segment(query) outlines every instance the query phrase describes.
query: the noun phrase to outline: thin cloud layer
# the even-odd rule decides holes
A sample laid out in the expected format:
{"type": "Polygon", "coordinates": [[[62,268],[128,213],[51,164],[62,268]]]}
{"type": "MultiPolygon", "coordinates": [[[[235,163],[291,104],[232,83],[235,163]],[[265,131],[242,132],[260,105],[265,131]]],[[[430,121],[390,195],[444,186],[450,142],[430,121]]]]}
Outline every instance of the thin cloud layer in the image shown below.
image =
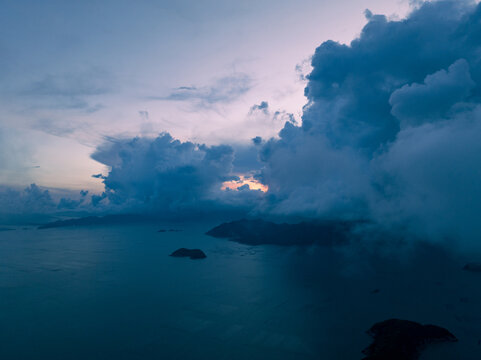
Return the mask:
{"type": "Polygon", "coordinates": [[[184,86],[174,89],[169,95],[162,97],[151,97],[152,100],[157,100],[191,102],[202,107],[209,107],[215,104],[222,103],[229,103],[236,100],[251,89],[252,85],[252,80],[247,74],[241,73],[237,73],[232,75],[219,78],[209,85],[200,87],[196,86],[184,86]]]}
{"type": "Polygon", "coordinates": [[[316,217],[344,217],[369,218],[387,226],[397,224],[423,235],[481,237],[481,227],[476,217],[481,211],[481,183],[479,165],[481,161],[481,6],[471,1],[438,1],[423,3],[404,20],[390,22],[385,16],[366,13],[368,21],[359,38],[347,46],[329,40],[316,49],[305,92],[308,102],[304,109],[302,127],[287,122],[277,138],[262,143],[260,152],[264,167],[261,176],[263,182],[268,185],[271,195],[266,211],[284,214],[299,214],[316,217]]]}
{"type": "Polygon", "coordinates": [[[56,110],[79,110],[91,113],[103,108],[101,104],[95,103],[96,97],[113,92],[113,77],[107,72],[98,68],[94,68],[87,71],[79,72],[48,74],[31,82],[20,93],[23,97],[27,97],[32,105],[36,108],[44,108],[56,110]]]}

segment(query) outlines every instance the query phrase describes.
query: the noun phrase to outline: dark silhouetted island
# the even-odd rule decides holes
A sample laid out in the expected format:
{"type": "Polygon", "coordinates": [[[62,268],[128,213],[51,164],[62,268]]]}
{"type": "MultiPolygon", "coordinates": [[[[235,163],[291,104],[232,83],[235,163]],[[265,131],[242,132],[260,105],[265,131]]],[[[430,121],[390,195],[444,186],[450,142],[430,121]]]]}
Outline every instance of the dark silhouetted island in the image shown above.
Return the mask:
{"type": "Polygon", "coordinates": [[[338,245],[347,243],[352,236],[351,229],[360,222],[337,221],[309,222],[304,222],[293,224],[283,223],[279,224],[272,222],[258,219],[252,220],[243,219],[241,220],[224,223],[210,230],[205,234],[217,238],[224,238],[241,243],[251,245],[271,244],[276,245],[310,245],[314,244],[323,245],[338,245]]]}
{"type": "Polygon", "coordinates": [[[191,259],[202,259],[207,258],[205,254],[202,250],[198,249],[194,249],[180,248],[172,253],[170,256],[175,257],[188,257],[191,259]]]}
{"type": "Polygon", "coordinates": [[[457,338],[446,329],[433,325],[424,325],[411,321],[395,319],[391,319],[375,324],[369,329],[367,333],[374,338],[373,343],[362,352],[367,356],[362,360],[414,360],[418,359],[425,346],[433,343],[448,342],[456,342],[457,338]]]}
{"type": "Polygon", "coordinates": [[[464,270],[472,272],[481,272],[481,263],[468,263],[463,267],[463,271],[464,270]]]}
{"type": "Polygon", "coordinates": [[[114,215],[98,216],[91,216],[61,220],[56,221],[44,224],[39,226],[38,229],[43,229],[56,228],[78,226],[107,225],[121,224],[132,223],[140,223],[149,222],[153,220],[153,218],[148,216],[144,216],[133,214],[112,214],[114,215]]]}

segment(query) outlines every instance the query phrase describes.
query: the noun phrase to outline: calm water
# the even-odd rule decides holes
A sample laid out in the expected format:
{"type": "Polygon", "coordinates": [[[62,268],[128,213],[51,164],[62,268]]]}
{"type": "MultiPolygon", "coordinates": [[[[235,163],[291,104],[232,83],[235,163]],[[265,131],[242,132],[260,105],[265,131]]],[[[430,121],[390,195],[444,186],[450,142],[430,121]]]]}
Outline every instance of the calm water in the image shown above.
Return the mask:
{"type": "Polygon", "coordinates": [[[481,359],[481,275],[462,271],[463,257],[454,257],[439,249],[427,246],[407,250],[405,255],[377,254],[360,248],[336,250],[324,248],[305,248],[266,246],[253,247],[208,237],[202,234],[216,224],[118,226],[37,230],[32,228],[0,232],[0,359],[361,359],[361,350],[371,343],[365,332],[375,322],[394,317],[445,326],[459,338],[459,343],[435,346],[422,359],[481,359]],[[209,258],[195,261],[168,257],[170,253],[180,247],[202,248],[209,258]],[[157,233],[160,228],[178,228],[183,232],[157,233]]]}

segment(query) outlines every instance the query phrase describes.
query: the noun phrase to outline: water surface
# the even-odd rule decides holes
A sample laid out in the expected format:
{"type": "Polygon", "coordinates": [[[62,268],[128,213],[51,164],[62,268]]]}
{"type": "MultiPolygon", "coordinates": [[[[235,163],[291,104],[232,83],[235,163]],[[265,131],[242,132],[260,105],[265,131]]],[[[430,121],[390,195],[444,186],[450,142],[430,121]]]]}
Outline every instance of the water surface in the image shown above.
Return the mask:
{"type": "Polygon", "coordinates": [[[481,355],[481,275],[461,271],[463,260],[435,247],[418,247],[403,258],[361,250],[308,247],[247,246],[203,235],[216,223],[191,224],[150,224],[47,229],[21,228],[0,233],[0,359],[362,359],[361,350],[372,341],[364,332],[376,322],[394,317],[445,326],[459,338],[459,343],[436,346],[424,354],[423,359],[479,359],[481,355]],[[206,260],[175,259],[167,256],[179,247],[200,248],[208,255],[206,260]],[[156,232],[171,228],[184,230],[180,232],[156,232]]]}

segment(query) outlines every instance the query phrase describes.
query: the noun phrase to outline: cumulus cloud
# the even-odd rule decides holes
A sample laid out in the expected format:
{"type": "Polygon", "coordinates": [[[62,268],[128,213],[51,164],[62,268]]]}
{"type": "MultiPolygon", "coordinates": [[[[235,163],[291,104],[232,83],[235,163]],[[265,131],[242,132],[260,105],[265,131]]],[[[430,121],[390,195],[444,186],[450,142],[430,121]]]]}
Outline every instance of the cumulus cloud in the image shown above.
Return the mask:
{"type": "Polygon", "coordinates": [[[90,211],[94,210],[91,206],[88,197],[88,191],[82,190],[78,193],[68,190],[50,189],[41,187],[34,183],[22,189],[11,186],[0,186],[0,221],[10,221],[31,222],[44,221],[52,216],[64,213],[71,210],[82,211],[90,211]]]}
{"type": "Polygon", "coordinates": [[[97,149],[92,158],[110,167],[110,172],[104,177],[105,193],[93,201],[100,206],[106,201],[109,205],[124,210],[148,211],[169,216],[193,212],[214,211],[226,206],[242,207],[259,195],[257,191],[248,196],[241,196],[239,191],[221,191],[222,182],[238,179],[233,173],[234,152],[232,147],[226,145],[210,146],[175,140],[166,132],[155,138],[112,139],[97,149]]]}
{"type": "Polygon", "coordinates": [[[392,107],[391,113],[400,120],[402,126],[417,125],[449,116],[448,112],[452,107],[465,99],[469,96],[472,89],[476,86],[475,82],[471,79],[469,65],[465,59],[459,59],[446,70],[441,70],[433,74],[427,76],[422,84],[408,84],[393,92],[390,98],[390,103],[392,107]]]}
{"type": "Polygon", "coordinates": [[[67,209],[71,210],[73,209],[77,209],[83,204],[86,202],[87,194],[88,196],[88,191],[84,190],[81,190],[79,196],[80,194],[80,199],[74,199],[70,197],[62,197],[58,203],[57,208],[58,209],[67,209]]]}
{"type": "Polygon", "coordinates": [[[256,140],[264,167],[259,178],[270,187],[264,210],[284,214],[299,214],[316,217],[344,217],[369,218],[384,224],[398,224],[425,235],[475,238],[481,236],[481,227],[475,215],[480,213],[481,179],[480,173],[481,155],[481,51],[481,5],[466,0],[426,2],[418,5],[406,19],[391,21],[384,16],[365,12],[368,22],[359,36],[348,46],[329,40],[320,45],[312,58],[312,68],[305,91],[308,102],[304,108],[301,127],[288,121],[277,137],[266,141],[256,140]]]}
{"type": "Polygon", "coordinates": [[[2,213],[17,214],[26,214],[50,212],[56,208],[56,205],[49,191],[42,189],[35,184],[32,184],[21,191],[8,187],[0,189],[0,208],[2,209],[2,213]]]}

